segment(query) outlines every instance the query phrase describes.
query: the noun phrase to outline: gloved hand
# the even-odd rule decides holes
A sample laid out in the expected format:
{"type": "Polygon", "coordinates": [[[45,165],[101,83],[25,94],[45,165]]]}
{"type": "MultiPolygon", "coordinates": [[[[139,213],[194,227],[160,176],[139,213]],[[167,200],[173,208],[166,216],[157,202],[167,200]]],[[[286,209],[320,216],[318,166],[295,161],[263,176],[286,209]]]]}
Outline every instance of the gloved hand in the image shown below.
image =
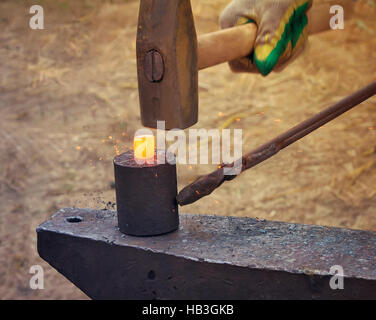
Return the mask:
{"type": "Polygon", "coordinates": [[[251,56],[230,62],[231,69],[236,72],[258,72],[265,76],[273,70],[283,67],[304,48],[307,38],[307,25],[308,21],[306,13],[312,5],[312,0],[233,0],[225,9],[220,18],[220,24],[222,29],[227,28],[246,23],[255,22],[258,28],[254,50],[251,56]]]}

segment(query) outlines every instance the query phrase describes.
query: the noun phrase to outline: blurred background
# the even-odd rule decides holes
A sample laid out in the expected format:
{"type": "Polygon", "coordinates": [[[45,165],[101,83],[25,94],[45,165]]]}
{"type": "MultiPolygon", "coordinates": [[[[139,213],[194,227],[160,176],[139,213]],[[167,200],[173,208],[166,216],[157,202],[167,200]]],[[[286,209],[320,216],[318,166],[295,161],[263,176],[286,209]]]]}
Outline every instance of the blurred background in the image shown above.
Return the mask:
{"type": "MultiPolygon", "coordinates": [[[[36,248],[36,227],[61,207],[113,208],[115,200],[113,185],[113,156],[132,147],[134,131],[140,128],[135,49],[136,31],[139,1],[125,0],[43,0],[0,0],[0,283],[0,299],[86,299],[85,295],[39,258],[36,248]],[[29,25],[29,8],[36,3],[44,6],[45,30],[30,30],[29,25]],[[45,272],[45,289],[33,291],[29,286],[31,265],[43,265],[45,272]]],[[[370,230],[376,230],[376,99],[373,98],[285,150],[272,159],[242,175],[232,182],[226,183],[212,195],[192,205],[181,209],[183,213],[245,216],[273,220],[370,230]]],[[[200,121],[194,128],[243,128],[244,153],[364,86],[376,80],[376,4],[374,0],[358,0],[354,5],[354,16],[346,22],[344,30],[326,32],[312,37],[303,55],[281,73],[274,73],[266,78],[249,74],[233,74],[225,64],[200,72],[200,121]]],[[[217,30],[219,13],[230,0],[192,0],[198,34],[217,30]]],[[[210,166],[187,166],[178,167],[180,188],[214,168],[210,166]]]]}

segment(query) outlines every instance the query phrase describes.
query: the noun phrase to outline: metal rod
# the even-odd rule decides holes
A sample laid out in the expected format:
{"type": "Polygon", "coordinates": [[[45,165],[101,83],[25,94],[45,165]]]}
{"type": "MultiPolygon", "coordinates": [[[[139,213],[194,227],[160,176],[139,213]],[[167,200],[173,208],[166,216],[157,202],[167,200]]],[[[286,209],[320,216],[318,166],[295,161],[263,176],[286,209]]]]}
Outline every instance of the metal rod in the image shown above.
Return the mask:
{"type": "MultiPolygon", "coordinates": [[[[251,168],[275,155],[281,150],[304,137],[317,129],[348,111],[376,94],[376,81],[369,85],[319,113],[294,127],[263,145],[259,147],[242,157],[241,162],[241,172],[251,168]]],[[[177,198],[178,203],[183,206],[195,202],[205,196],[210,194],[216,189],[225,181],[233,180],[238,175],[224,175],[224,167],[233,167],[239,162],[235,162],[229,165],[223,164],[215,171],[207,175],[201,177],[191,184],[182,189],[177,198]]]]}

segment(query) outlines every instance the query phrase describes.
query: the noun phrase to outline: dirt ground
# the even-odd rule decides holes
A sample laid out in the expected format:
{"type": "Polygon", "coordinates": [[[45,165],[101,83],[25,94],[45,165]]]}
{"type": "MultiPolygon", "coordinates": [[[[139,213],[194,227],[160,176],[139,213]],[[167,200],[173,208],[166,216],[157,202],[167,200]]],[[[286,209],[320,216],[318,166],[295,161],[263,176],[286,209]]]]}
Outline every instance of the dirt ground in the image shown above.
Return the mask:
{"type": "MultiPolygon", "coordinates": [[[[112,157],[130,147],[135,130],[140,128],[135,50],[138,1],[70,0],[46,1],[1,0],[0,6],[0,299],[86,299],[85,295],[40,259],[36,250],[36,227],[61,207],[105,208],[108,202],[114,202],[112,157]],[[29,27],[29,9],[32,4],[44,5],[46,30],[33,31],[29,27]],[[31,265],[43,265],[45,272],[45,290],[33,291],[29,287],[31,265]]],[[[375,97],[287,149],[272,159],[222,186],[217,192],[195,204],[182,208],[180,212],[256,217],[265,219],[372,230],[376,230],[376,99],[375,97]]],[[[250,74],[233,74],[225,64],[200,72],[200,121],[194,128],[243,128],[244,153],[376,79],[376,6],[373,0],[361,0],[355,6],[356,15],[346,22],[344,30],[327,32],[310,37],[310,44],[301,57],[281,73],[272,74],[266,78],[250,74]]],[[[218,29],[218,15],[229,0],[192,0],[198,34],[218,29]]],[[[179,167],[179,188],[214,168],[208,166],[179,167]]]]}

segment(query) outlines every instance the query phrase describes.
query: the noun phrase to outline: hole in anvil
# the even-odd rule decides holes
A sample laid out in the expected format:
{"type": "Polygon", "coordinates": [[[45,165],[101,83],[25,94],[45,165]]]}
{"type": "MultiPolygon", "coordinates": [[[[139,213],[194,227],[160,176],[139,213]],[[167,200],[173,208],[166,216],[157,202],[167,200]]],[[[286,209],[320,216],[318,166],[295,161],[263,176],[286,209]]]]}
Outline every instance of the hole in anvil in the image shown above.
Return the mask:
{"type": "Polygon", "coordinates": [[[152,270],[148,273],[148,277],[150,280],[154,280],[156,276],[155,272],[152,270]]]}
{"type": "Polygon", "coordinates": [[[66,221],[69,223],[79,223],[83,221],[84,219],[82,217],[78,216],[73,216],[75,217],[70,217],[66,218],[66,221]]]}

